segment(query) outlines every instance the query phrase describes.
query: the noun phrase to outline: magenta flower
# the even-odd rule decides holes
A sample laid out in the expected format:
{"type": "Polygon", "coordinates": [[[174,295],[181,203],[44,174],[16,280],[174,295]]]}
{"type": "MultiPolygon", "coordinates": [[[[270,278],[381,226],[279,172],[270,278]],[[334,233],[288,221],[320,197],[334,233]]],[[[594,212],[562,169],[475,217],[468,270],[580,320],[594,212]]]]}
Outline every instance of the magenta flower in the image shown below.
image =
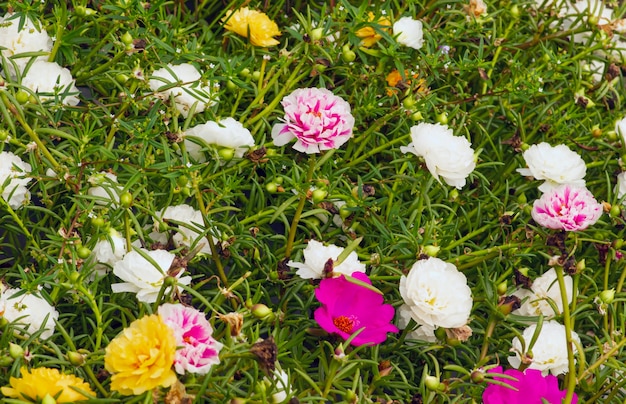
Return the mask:
{"type": "MultiPolygon", "coordinates": [[[[493,384],[489,385],[485,390],[482,397],[484,404],[543,404],[542,399],[549,403],[561,403],[563,398],[566,396],[566,391],[559,389],[558,380],[555,376],[551,375],[543,376],[541,370],[527,369],[523,372],[515,369],[510,369],[504,370],[499,366],[488,371],[488,373],[493,373],[504,374],[515,378],[517,380],[513,380],[495,376],[494,379],[508,384],[511,388],[493,384]]],[[[577,396],[575,393],[572,399],[572,404],[577,404],[577,396]]]]}
{"type": "MultiPolygon", "coordinates": [[[[359,346],[365,344],[373,345],[381,343],[386,340],[388,332],[398,332],[398,328],[390,323],[395,313],[393,306],[383,303],[384,299],[382,295],[361,285],[348,281],[344,274],[336,278],[327,278],[322,280],[319,286],[315,291],[316,298],[322,303],[321,307],[315,310],[314,318],[323,329],[330,333],[339,334],[342,338],[347,339],[357,331],[362,330],[351,342],[352,345],[359,346]]],[[[366,274],[361,272],[354,272],[351,277],[371,285],[371,282],[366,274]]]]}
{"type": "Polygon", "coordinates": [[[576,187],[569,185],[562,185],[548,191],[542,195],[542,197],[534,202],[532,213],[533,219],[539,224],[544,227],[552,229],[570,231],[578,231],[583,230],[597,221],[602,213],[602,205],[598,203],[591,193],[585,187],[576,187]]]}
{"type": "Polygon", "coordinates": [[[165,303],[158,308],[158,312],[162,319],[173,331],[179,348],[176,352],[174,366],[177,373],[182,374],[188,373],[205,374],[210,370],[211,366],[220,362],[218,354],[223,345],[215,340],[212,336],[213,329],[204,314],[194,308],[181,305],[165,303]]]}
{"type": "Polygon", "coordinates": [[[310,154],[326,150],[339,148],[351,137],[354,124],[354,118],[351,113],[351,107],[346,101],[324,88],[306,88],[295,90],[281,101],[285,111],[284,123],[274,125],[271,133],[275,146],[283,146],[294,138],[298,139],[293,147],[298,151],[310,154]]]}

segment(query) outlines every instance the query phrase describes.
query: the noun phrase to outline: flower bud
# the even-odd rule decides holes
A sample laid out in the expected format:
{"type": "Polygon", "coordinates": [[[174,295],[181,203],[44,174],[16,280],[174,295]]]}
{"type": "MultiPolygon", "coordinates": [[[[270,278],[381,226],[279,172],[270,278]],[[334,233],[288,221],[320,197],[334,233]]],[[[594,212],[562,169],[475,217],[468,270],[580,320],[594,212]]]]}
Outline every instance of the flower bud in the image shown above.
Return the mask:
{"type": "Polygon", "coordinates": [[[344,395],[344,397],[345,401],[351,404],[356,403],[357,403],[358,397],[354,391],[350,389],[348,389],[344,395]]]}
{"type": "Polygon", "coordinates": [[[250,77],[250,75],[251,73],[249,68],[244,68],[239,72],[240,76],[246,78],[250,77]]]}
{"type": "Polygon", "coordinates": [[[235,154],[235,150],[232,148],[222,148],[218,151],[218,155],[223,159],[226,161],[228,161],[232,160],[235,154]]]}
{"type": "Polygon", "coordinates": [[[115,77],[116,81],[120,84],[124,84],[130,79],[128,75],[122,73],[118,73],[115,77]]]}
{"type": "Polygon", "coordinates": [[[585,259],[581,259],[576,265],[576,273],[580,273],[585,270],[586,266],[585,261],[585,259]]]}
{"type": "Polygon", "coordinates": [[[77,16],[84,17],[95,15],[96,11],[90,8],[89,8],[82,6],[76,6],[74,10],[77,16]]]}
{"type": "Polygon", "coordinates": [[[419,121],[423,119],[423,116],[421,112],[420,111],[416,111],[418,112],[414,112],[411,116],[411,119],[414,121],[419,121]]]}
{"type": "Polygon", "coordinates": [[[16,359],[23,357],[24,353],[24,349],[19,345],[12,343],[10,343],[9,348],[9,354],[11,358],[16,359]]]}
{"type": "Polygon", "coordinates": [[[433,391],[437,391],[439,388],[441,383],[440,382],[439,378],[432,376],[428,375],[430,376],[426,376],[424,380],[424,384],[429,390],[433,391]]]}
{"type": "Polygon", "coordinates": [[[41,402],[41,404],[56,404],[56,400],[49,394],[46,394],[46,395],[41,402]]]}
{"type": "Polygon", "coordinates": [[[321,28],[316,28],[311,31],[310,38],[311,40],[316,41],[320,40],[323,36],[323,28],[319,27],[321,28]]]}
{"type": "Polygon", "coordinates": [[[252,74],[252,78],[254,81],[258,81],[261,75],[260,71],[255,70],[252,74]]]}
{"type": "Polygon", "coordinates": [[[423,247],[423,250],[425,254],[431,257],[436,257],[439,252],[441,248],[440,246],[428,245],[423,247]]]}
{"type": "Polygon", "coordinates": [[[4,130],[5,129],[0,129],[0,141],[5,141],[9,136],[9,135],[8,131],[4,130]]]}
{"type": "Polygon", "coordinates": [[[79,353],[79,352],[72,351],[67,354],[68,360],[72,365],[77,366],[81,366],[85,363],[86,359],[86,355],[84,354],[79,353]]]}
{"type": "Polygon", "coordinates": [[[520,11],[519,7],[515,4],[510,7],[509,11],[511,15],[514,19],[516,19],[520,17],[520,11]]]}
{"type": "Polygon", "coordinates": [[[413,96],[409,95],[402,101],[403,106],[407,109],[411,109],[415,106],[416,102],[415,98],[413,96]]]}
{"type": "Polygon", "coordinates": [[[613,205],[612,205],[610,209],[609,214],[612,217],[619,217],[621,213],[621,209],[619,205],[615,204],[613,205]]]}
{"type": "Polygon", "coordinates": [[[483,369],[481,368],[479,369],[477,369],[473,370],[470,376],[472,382],[477,383],[481,383],[483,382],[485,377],[484,375],[485,373],[483,369]]]}
{"type": "Polygon", "coordinates": [[[446,339],[447,335],[445,331],[445,328],[440,327],[436,329],[434,333],[437,339],[441,341],[446,339]]]}
{"type": "Polygon", "coordinates": [[[278,191],[278,187],[277,184],[273,183],[274,182],[270,182],[265,185],[266,190],[270,193],[275,193],[278,191]]]}
{"type": "Polygon", "coordinates": [[[10,366],[14,361],[14,359],[12,357],[8,356],[2,356],[4,357],[0,357],[0,368],[10,366]]]}
{"type": "Polygon", "coordinates": [[[610,304],[614,301],[615,293],[615,289],[607,289],[609,290],[605,290],[600,293],[599,297],[602,302],[606,304],[610,304]]]}
{"type": "Polygon", "coordinates": [[[502,296],[506,294],[508,286],[507,283],[506,279],[505,281],[504,281],[497,285],[497,291],[498,295],[502,296]]]}
{"type": "Polygon", "coordinates": [[[125,208],[129,208],[132,206],[133,200],[132,194],[129,193],[129,192],[125,192],[120,195],[120,205],[125,208]]]}
{"type": "Polygon", "coordinates": [[[121,38],[122,43],[123,43],[128,46],[129,44],[130,46],[133,42],[133,38],[132,35],[128,32],[127,32],[123,34],[121,38]]]}
{"type": "Polygon", "coordinates": [[[317,204],[321,202],[325,199],[328,194],[329,193],[325,190],[321,189],[315,189],[312,193],[312,199],[313,203],[317,204]]]}
{"type": "Polygon", "coordinates": [[[89,248],[82,246],[77,249],[77,253],[78,257],[82,259],[86,259],[90,256],[91,252],[91,251],[89,248]]]}
{"type": "Polygon", "coordinates": [[[20,90],[16,93],[15,97],[18,103],[23,104],[24,104],[29,101],[29,95],[26,91],[22,90],[20,90]]]}
{"type": "Polygon", "coordinates": [[[446,125],[448,122],[448,117],[446,112],[439,113],[441,114],[436,115],[436,121],[439,123],[443,125],[446,125]]]}
{"type": "Polygon", "coordinates": [[[253,316],[259,319],[264,320],[270,320],[270,322],[274,315],[273,314],[272,309],[263,304],[256,304],[250,309],[253,316]]]}

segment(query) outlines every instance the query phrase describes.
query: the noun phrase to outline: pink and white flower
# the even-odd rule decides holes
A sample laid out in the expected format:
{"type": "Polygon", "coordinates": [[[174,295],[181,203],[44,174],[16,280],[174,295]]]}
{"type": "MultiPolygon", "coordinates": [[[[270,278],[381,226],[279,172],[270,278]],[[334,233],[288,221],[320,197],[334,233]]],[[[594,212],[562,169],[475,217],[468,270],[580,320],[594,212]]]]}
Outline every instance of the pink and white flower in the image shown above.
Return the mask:
{"type": "Polygon", "coordinates": [[[293,149],[310,154],[326,150],[339,148],[351,138],[355,120],[351,113],[351,107],[346,101],[325,88],[306,88],[295,90],[281,101],[285,111],[283,123],[274,125],[271,133],[275,146],[283,146],[295,138],[297,139],[293,149]]]}
{"type": "Polygon", "coordinates": [[[174,304],[166,303],[158,307],[158,313],[166,324],[171,328],[175,335],[177,346],[181,347],[176,351],[174,365],[176,372],[182,375],[186,373],[207,374],[212,366],[220,363],[219,352],[223,346],[212,337],[213,329],[203,313],[192,307],[188,307],[181,304],[174,304]]]}
{"type": "Polygon", "coordinates": [[[539,199],[534,202],[531,214],[534,220],[540,225],[550,229],[570,231],[580,231],[596,223],[602,214],[602,206],[586,188],[567,185],[562,185],[547,192],[539,199]]]}

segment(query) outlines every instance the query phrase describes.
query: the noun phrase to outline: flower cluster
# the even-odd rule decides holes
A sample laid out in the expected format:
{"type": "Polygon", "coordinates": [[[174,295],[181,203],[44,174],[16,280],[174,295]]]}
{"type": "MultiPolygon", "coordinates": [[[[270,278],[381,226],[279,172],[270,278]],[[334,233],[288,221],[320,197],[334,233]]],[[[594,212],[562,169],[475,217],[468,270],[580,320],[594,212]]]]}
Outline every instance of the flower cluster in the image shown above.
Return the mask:
{"type": "Polygon", "coordinates": [[[112,374],[111,389],[125,395],[138,395],[158,387],[169,387],[177,381],[176,372],[183,375],[187,373],[204,374],[208,373],[211,367],[219,362],[219,352],[223,345],[212,338],[213,329],[203,314],[196,309],[178,304],[165,304],[159,307],[159,314],[143,317],[134,321],[108,344],[105,354],[105,369],[112,374]]]}

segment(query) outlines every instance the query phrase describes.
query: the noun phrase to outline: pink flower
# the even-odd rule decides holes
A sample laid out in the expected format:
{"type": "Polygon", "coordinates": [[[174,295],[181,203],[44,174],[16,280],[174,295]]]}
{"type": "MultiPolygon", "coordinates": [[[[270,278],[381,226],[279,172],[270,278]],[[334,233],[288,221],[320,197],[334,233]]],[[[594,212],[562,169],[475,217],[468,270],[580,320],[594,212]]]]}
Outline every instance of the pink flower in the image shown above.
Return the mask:
{"type": "Polygon", "coordinates": [[[165,303],[158,308],[158,313],[166,324],[173,330],[176,340],[176,345],[180,348],[176,351],[174,367],[177,373],[182,374],[186,372],[200,374],[206,374],[210,370],[211,366],[220,362],[218,354],[223,345],[215,340],[212,336],[212,327],[203,314],[194,308],[181,305],[165,303]]]}
{"type": "Polygon", "coordinates": [[[339,148],[351,137],[354,124],[354,118],[351,113],[351,107],[346,101],[324,88],[306,88],[295,90],[281,101],[285,111],[284,123],[274,125],[271,133],[275,146],[283,146],[294,138],[298,139],[293,147],[298,151],[310,154],[326,150],[339,148]]]}
{"type": "MultiPolygon", "coordinates": [[[[523,372],[515,369],[510,369],[504,370],[499,366],[487,372],[492,373],[504,374],[515,378],[515,380],[494,376],[495,380],[508,384],[511,388],[494,384],[489,385],[485,390],[482,397],[484,404],[539,404],[543,403],[542,399],[549,403],[561,403],[563,398],[566,396],[566,391],[560,390],[558,384],[558,379],[552,375],[543,376],[541,371],[533,369],[527,369],[523,372]]],[[[573,395],[572,404],[577,404],[577,394],[573,395]]]]}
{"type": "MultiPolygon", "coordinates": [[[[322,280],[319,287],[315,291],[316,298],[323,306],[315,310],[314,318],[326,332],[339,334],[342,338],[347,339],[357,331],[362,330],[351,342],[352,345],[359,346],[365,344],[376,345],[386,340],[388,332],[398,332],[398,328],[390,323],[395,313],[393,306],[383,303],[384,299],[382,295],[372,290],[347,280],[345,274],[335,278],[327,278],[322,280]]],[[[371,282],[366,274],[361,272],[354,272],[351,277],[371,285],[371,282]]]]}
{"type": "Polygon", "coordinates": [[[534,202],[532,216],[535,221],[542,226],[552,229],[571,231],[576,231],[583,230],[597,221],[602,213],[602,205],[598,203],[591,193],[585,187],[576,187],[569,185],[562,185],[548,191],[542,195],[542,197],[534,202]]]}

